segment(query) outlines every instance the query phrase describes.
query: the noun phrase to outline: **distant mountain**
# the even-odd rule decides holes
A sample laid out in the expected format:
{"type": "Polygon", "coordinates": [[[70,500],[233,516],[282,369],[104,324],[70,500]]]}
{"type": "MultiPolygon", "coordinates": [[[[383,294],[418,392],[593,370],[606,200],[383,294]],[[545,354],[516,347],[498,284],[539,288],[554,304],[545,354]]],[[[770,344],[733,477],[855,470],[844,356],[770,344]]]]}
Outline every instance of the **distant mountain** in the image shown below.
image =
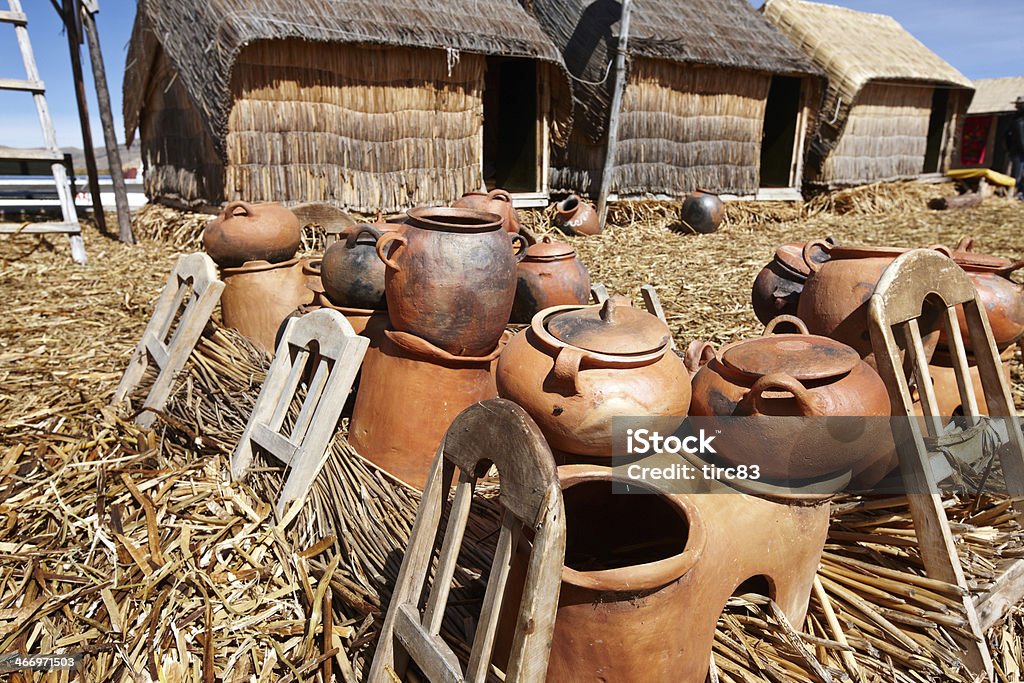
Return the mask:
{"type": "MultiPolygon", "coordinates": [[[[137,143],[133,148],[129,149],[123,145],[119,145],[122,169],[134,168],[141,168],[141,156],[140,147],[137,143]]],[[[87,173],[84,152],[81,148],[73,147],[63,147],[62,152],[71,154],[76,176],[85,177],[87,173]]],[[[95,149],[98,172],[101,175],[109,175],[109,165],[105,146],[99,144],[95,149]]],[[[0,145],[0,159],[15,148],[0,145]]]]}

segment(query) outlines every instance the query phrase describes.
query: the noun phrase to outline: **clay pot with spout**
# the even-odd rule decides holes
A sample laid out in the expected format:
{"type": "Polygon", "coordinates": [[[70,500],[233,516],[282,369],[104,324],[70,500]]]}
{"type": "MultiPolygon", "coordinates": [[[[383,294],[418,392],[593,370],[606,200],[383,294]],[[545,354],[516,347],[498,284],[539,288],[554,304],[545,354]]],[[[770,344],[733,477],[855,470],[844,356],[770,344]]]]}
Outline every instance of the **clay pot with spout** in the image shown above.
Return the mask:
{"type": "Polygon", "coordinates": [[[680,212],[680,220],[683,225],[696,232],[704,234],[716,232],[724,217],[724,205],[719,196],[706,190],[699,189],[686,195],[681,205],[680,212]]]}
{"type": "MultiPolygon", "coordinates": [[[[764,266],[755,278],[752,289],[751,300],[755,315],[765,325],[779,315],[797,315],[800,295],[811,272],[803,257],[804,242],[794,242],[779,246],[776,250],[773,260],[764,266]]],[[[821,263],[828,259],[828,254],[824,250],[814,249],[811,254],[811,258],[821,263]]],[[[830,237],[825,240],[832,244],[836,244],[835,240],[830,237]]]]}
{"type": "Polygon", "coordinates": [[[383,232],[380,228],[365,224],[359,224],[342,233],[341,238],[326,249],[322,262],[321,275],[324,289],[333,305],[360,309],[383,310],[387,308],[385,293],[385,267],[376,253],[376,244],[383,232]]]}
{"type": "Polygon", "coordinates": [[[377,242],[376,251],[386,265],[385,284],[387,305],[394,328],[417,336],[456,356],[481,356],[490,353],[498,342],[509,320],[515,296],[517,255],[513,251],[513,243],[520,243],[520,257],[525,255],[526,243],[522,237],[505,232],[499,215],[458,208],[415,208],[408,212],[409,218],[403,231],[384,233],[377,242]]]}
{"type": "Polygon", "coordinates": [[[556,204],[556,211],[554,219],[554,224],[565,232],[571,235],[595,235],[601,233],[601,227],[599,217],[593,204],[574,194],[556,204]]]}
{"type": "Polygon", "coordinates": [[[279,263],[293,259],[301,244],[301,227],[295,214],[277,203],[251,204],[241,201],[235,201],[228,204],[216,219],[207,224],[203,236],[204,249],[217,264],[223,268],[240,267],[248,261],[264,261],[270,263],[279,263]]]}
{"type": "Polygon", "coordinates": [[[547,235],[542,241],[530,246],[517,267],[517,286],[511,321],[518,323],[528,323],[538,311],[558,305],[582,305],[588,303],[590,296],[590,275],[570,244],[554,241],[547,235]]]}
{"type": "Polygon", "coordinates": [[[226,327],[235,329],[271,354],[275,349],[275,339],[282,322],[300,306],[311,304],[314,295],[306,285],[308,277],[307,261],[303,259],[292,259],[278,264],[261,261],[249,262],[238,268],[225,268],[222,272],[225,285],[221,298],[222,321],[226,327]]]}
{"type": "Polygon", "coordinates": [[[721,349],[693,377],[690,415],[700,417],[778,417],[841,418],[836,420],[779,420],[773,419],[725,420],[715,443],[719,458],[735,465],[758,465],[762,479],[777,481],[811,480],[865,467],[864,459],[877,457],[887,444],[888,420],[871,420],[890,416],[890,404],[887,391],[879,375],[848,346],[827,337],[808,334],[800,319],[782,316],[767,326],[763,337],[736,342],[721,349]],[[775,327],[785,321],[798,326],[800,334],[773,334],[775,327]]]}
{"type": "Polygon", "coordinates": [[[612,418],[616,416],[685,417],[690,401],[689,375],[681,359],[670,348],[670,330],[659,318],[633,307],[627,298],[613,297],[596,306],[557,306],[537,312],[529,327],[514,336],[497,362],[497,383],[499,395],[520,404],[538,424],[552,448],[572,454],[608,457],[612,455],[612,418]]]}
{"type": "Polygon", "coordinates": [[[520,229],[518,214],[513,205],[513,201],[510,193],[502,189],[495,189],[488,192],[467,192],[458,200],[453,203],[452,207],[470,209],[483,212],[496,214],[501,216],[503,229],[511,234],[519,233],[520,229]]]}

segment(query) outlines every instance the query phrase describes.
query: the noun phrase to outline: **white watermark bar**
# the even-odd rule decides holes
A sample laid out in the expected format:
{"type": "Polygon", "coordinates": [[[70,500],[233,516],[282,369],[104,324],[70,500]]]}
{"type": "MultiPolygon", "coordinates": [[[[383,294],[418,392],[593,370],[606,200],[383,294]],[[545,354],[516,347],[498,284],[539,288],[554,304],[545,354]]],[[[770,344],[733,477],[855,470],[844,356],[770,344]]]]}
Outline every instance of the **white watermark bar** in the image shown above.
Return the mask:
{"type": "Polygon", "coordinates": [[[63,670],[80,670],[83,663],[83,653],[47,654],[25,654],[16,652],[12,653],[0,654],[0,673],[7,673],[28,671],[41,672],[49,672],[63,670]]]}

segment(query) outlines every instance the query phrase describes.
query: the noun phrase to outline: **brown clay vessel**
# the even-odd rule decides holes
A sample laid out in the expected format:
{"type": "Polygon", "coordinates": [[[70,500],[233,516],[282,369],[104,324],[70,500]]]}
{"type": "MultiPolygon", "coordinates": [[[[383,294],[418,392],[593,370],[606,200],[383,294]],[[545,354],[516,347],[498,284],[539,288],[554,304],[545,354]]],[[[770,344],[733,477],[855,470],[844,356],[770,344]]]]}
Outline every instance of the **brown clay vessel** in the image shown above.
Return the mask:
{"type": "MultiPolygon", "coordinates": [[[[752,305],[756,317],[765,325],[779,315],[797,315],[800,294],[811,271],[804,261],[802,253],[805,242],[794,242],[779,246],[776,250],[773,260],[764,266],[754,280],[751,297],[752,305]]],[[[827,252],[817,249],[811,253],[811,258],[823,263],[828,257],[827,252]]],[[[832,238],[825,240],[835,244],[832,238]]]]}
{"type": "Polygon", "coordinates": [[[502,189],[495,189],[488,192],[467,192],[460,199],[455,201],[452,206],[458,208],[464,208],[501,215],[503,229],[510,233],[517,233],[521,230],[517,212],[513,205],[513,201],[510,193],[502,189]]]}
{"type": "MultiPolygon", "coordinates": [[[[967,413],[963,409],[952,359],[947,351],[940,349],[935,353],[929,366],[929,371],[932,379],[933,389],[938,405],[939,414],[944,417],[957,416],[967,413]]],[[[972,356],[968,356],[969,373],[980,414],[988,414],[987,403],[981,383],[979,371],[972,356]]],[[[1011,363],[1015,349],[1012,345],[1000,354],[1001,367],[1008,386],[1011,382],[1011,363]]]]}
{"type": "Polygon", "coordinates": [[[286,208],[277,203],[251,204],[241,201],[235,201],[228,204],[216,219],[207,224],[203,236],[204,249],[217,264],[223,268],[238,267],[249,261],[265,261],[271,263],[278,263],[292,259],[299,249],[301,242],[301,228],[296,215],[286,208]]]}
{"type": "Polygon", "coordinates": [[[387,306],[385,295],[385,267],[376,253],[376,244],[382,233],[394,227],[385,223],[386,228],[364,224],[354,226],[341,235],[341,239],[328,247],[324,253],[321,274],[324,289],[334,305],[361,309],[384,310],[387,306]]]}
{"type": "MultiPolygon", "coordinates": [[[[973,252],[973,238],[963,238],[952,253],[953,259],[969,276],[976,288],[986,311],[997,348],[1001,351],[1009,347],[1024,336],[1024,285],[1009,279],[1012,273],[1024,267],[1024,260],[1014,260],[973,252]]],[[[966,349],[971,350],[971,341],[962,310],[958,309],[957,313],[966,349]]],[[[939,340],[940,347],[948,346],[944,329],[939,340]]]]}
{"type": "Polygon", "coordinates": [[[538,311],[557,305],[582,305],[588,303],[590,296],[590,275],[570,244],[553,241],[546,235],[542,241],[530,246],[517,267],[517,286],[511,321],[518,323],[528,323],[538,311]]]}
{"type": "Polygon", "coordinates": [[[601,232],[600,220],[595,208],[591,203],[576,195],[572,195],[557,204],[554,220],[555,225],[570,235],[595,235],[601,232]]]}
{"type": "Polygon", "coordinates": [[[719,196],[706,190],[699,189],[686,195],[681,205],[680,212],[680,221],[686,227],[698,233],[713,233],[718,229],[724,217],[724,205],[719,196]]]}
{"type": "Polygon", "coordinates": [[[275,348],[275,339],[282,322],[299,307],[313,302],[313,293],[306,286],[307,276],[304,272],[305,260],[293,259],[282,263],[274,264],[263,261],[249,262],[238,268],[224,268],[222,274],[225,285],[221,298],[222,319],[225,326],[235,329],[272,354],[275,348]]]}

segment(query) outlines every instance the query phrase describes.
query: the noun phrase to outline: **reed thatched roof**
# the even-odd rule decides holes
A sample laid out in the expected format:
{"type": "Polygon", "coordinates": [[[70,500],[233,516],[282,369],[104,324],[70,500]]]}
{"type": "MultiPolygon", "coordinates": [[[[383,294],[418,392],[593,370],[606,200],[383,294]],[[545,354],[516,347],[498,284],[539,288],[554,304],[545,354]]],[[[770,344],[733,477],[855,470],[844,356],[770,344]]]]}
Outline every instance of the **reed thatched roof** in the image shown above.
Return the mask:
{"type": "MultiPolygon", "coordinates": [[[[124,119],[128,141],[132,140],[146,96],[151,70],[162,48],[196,105],[208,123],[217,145],[222,146],[231,104],[231,72],[239,51],[248,44],[257,41],[289,38],[323,42],[413,47],[446,50],[453,61],[460,52],[532,58],[555,64],[564,75],[565,69],[561,56],[531,16],[514,0],[276,0],[204,0],[198,3],[185,0],[140,0],[127,61],[124,85],[124,119]]],[[[571,119],[570,85],[566,74],[562,107],[555,99],[556,137],[564,137],[571,119]]]]}
{"type": "Polygon", "coordinates": [[[1015,110],[1015,102],[1018,97],[1024,97],[1024,76],[977,80],[973,82],[976,90],[967,114],[984,114],[1010,112],[1015,110]]]}
{"type": "MultiPolygon", "coordinates": [[[[822,75],[821,71],[744,0],[633,0],[630,22],[629,51],[631,55],[688,64],[698,64],[760,72],[800,75],[822,75]]],[[[602,135],[607,122],[613,76],[609,67],[617,47],[621,5],[619,0],[532,0],[531,5],[538,21],[562,52],[568,71],[573,75],[578,117],[585,119],[587,132],[593,139],[602,135]]]]}

